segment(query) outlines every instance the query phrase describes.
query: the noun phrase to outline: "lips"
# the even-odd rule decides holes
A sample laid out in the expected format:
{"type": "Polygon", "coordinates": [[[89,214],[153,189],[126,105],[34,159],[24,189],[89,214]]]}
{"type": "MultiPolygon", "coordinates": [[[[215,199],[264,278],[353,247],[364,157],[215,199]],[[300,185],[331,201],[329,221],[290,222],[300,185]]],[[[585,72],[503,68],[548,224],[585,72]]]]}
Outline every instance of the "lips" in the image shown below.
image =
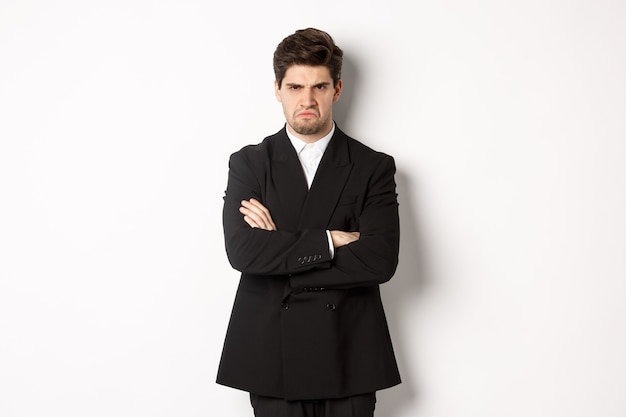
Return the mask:
{"type": "Polygon", "coordinates": [[[304,111],[297,114],[297,117],[306,118],[313,118],[317,117],[317,113],[312,111],[304,111]]]}

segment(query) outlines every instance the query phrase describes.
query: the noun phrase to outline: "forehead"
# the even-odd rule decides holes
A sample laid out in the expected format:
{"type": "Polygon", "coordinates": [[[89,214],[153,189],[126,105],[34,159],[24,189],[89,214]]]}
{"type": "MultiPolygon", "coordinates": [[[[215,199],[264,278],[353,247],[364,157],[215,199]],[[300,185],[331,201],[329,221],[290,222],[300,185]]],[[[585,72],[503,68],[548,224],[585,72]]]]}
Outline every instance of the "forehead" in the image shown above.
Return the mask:
{"type": "Polygon", "coordinates": [[[314,84],[322,82],[332,82],[332,78],[329,69],[324,66],[316,66],[300,65],[296,64],[289,67],[285,73],[283,80],[283,82],[289,83],[306,84],[314,84]]]}

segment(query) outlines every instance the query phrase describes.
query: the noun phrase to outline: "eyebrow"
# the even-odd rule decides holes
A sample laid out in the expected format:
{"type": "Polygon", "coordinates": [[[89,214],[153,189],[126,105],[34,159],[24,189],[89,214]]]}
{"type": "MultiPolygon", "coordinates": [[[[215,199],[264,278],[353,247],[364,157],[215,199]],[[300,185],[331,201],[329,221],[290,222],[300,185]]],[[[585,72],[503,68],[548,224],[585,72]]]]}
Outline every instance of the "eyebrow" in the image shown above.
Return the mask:
{"type": "MultiPolygon", "coordinates": [[[[331,84],[330,82],[320,82],[313,84],[312,87],[327,86],[331,84]]],[[[301,84],[297,83],[286,83],[284,84],[290,87],[305,87],[301,84]]]]}

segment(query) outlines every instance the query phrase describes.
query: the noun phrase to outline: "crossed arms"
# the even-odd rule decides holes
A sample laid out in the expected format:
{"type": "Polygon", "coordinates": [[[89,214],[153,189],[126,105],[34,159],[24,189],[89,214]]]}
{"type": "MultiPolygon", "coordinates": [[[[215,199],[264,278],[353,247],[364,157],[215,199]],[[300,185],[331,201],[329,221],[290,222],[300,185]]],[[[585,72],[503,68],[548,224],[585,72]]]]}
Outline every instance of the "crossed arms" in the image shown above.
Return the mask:
{"type": "MultiPolygon", "coordinates": [[[[236,153],[231,156],[229,173],[223,213],[225,240],[228,258],[233,268],[247,274],[266,276],[280,275],[289,277],[293,289],[306,287],[349,288],[379,284],[387,281],[393,276],[398,262],[399,242],[399,227],[398,208],[394,177],[395,165],[392,157],[386,156],[375,159],[364,172],[355,173],[355,184],[349,185],[355,194],[366,188],[364,200],[359,202],[358,231],[344,231],[331,227],[330,233],[334,250],[334,258],[330,253],[327,231],[323,229],[282,230],[276,224],[262,197],[265,184],[266,172],[263,164],[243,153],[236,153]]],[[[334,224],[343,224],[339,220],[334,224]]]]}
{"type": "MultiPolygon", "coordinates": [[[[273,231],[277,230],[270,213],[268,209],[255,199],[251,198],[250,200],[243,200],[239,209],[240,213],[244,215],[244,220],[251,228],[258,228],[269,231],[273,231]]],[[[333,246],[335,249],[358,240],[360,236],[360,232],[349,232],[337,230],[331,230],[330,234],[333,246]]]]}

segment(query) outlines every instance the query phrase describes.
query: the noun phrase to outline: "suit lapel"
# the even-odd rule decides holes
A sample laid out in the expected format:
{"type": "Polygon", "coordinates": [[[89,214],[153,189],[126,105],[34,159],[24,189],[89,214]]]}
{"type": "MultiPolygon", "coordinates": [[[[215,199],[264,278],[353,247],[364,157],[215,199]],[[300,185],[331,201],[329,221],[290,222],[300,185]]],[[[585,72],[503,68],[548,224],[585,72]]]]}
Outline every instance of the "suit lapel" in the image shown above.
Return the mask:
{"type": "Polygon", "coordinates": [[[277,220],[281,220],[281,224],[277,224],[279,229],[293,230],[297,230],[297,226],[303,206],[307,197],[307,185],[303,170],[297,155],[286,134],[285,127],[276,136],[274,147],[272,154],[272,170],[271,176],[274,187],[270,187],[276,191],[274,198],[279,201],[278,207],[272,207],[270,211],[273,213],[277,208],[281,211],[273,217],[277,220]]]}
{"type": "Polygon", "coordinates": [[[342,192],[352,167],[348,148],[347,137],[337,128],[323,156],[310,189],[306,197],[298,226],[298,230],[310,228],[326,228],[342,192]]]}
{"type": "MultiPolygon", "coordinates": [[[[270,210],[273,214],[278,207],[280,211],[273,219],[281,219],[281,225],[277,224],[278,229],[299,230],[307,228],[326,229],[352,167],[349,156],[347,138],[337,127],[335,132],[321,160],[310,190],[307,191],[306,179],[301,164],[295,151],[288,138],[285,129],[277,134],[272,160],[272,177],[273,185],[272,189],[277,191],[275,198],[281,203],[276,208],[272,207],[270,210]]],[[[290,280],[286,280],[283,299],[289,296],[291,292],[290,280]]]]}

